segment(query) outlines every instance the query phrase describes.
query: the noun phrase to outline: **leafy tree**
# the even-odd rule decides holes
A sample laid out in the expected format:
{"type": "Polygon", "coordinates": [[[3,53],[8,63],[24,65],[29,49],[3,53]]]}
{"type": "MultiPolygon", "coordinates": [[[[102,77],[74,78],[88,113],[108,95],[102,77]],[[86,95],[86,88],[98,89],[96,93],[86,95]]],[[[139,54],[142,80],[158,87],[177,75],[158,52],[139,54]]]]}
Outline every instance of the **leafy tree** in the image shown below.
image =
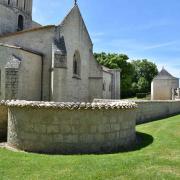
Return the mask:
{"type": "Polygon", "coordinates": [[[139,77],[141,78],[138,80],[137,86],[138,92],[142,92],[147,93],[149,92],[148,89],[149,84],[147,80],[143,77],[139,77]]]}
{"type": "Polygon", "coordinates": [[[132,65],[134,66],[135,72],[133,80],[134,83],[137,83],[136,86],[132,87],[133,88],[133,92],[134,91],[136,91],[136,93],[138,88],[138,92],[150,92],[151,87],[151,83],[154,77],[158,74],[158,70],[156,65],[155,64],[151,62],[146,59],[142,59],[144,60],[140,60],[132,61],[132,65]]]}
{"type": "Polygon", "coordinates": [[[100,53],[95,53],[94,55],[98,62],[102,65],[111,69],[120,69],[122,70],[121,75],[121,94],[122,98],[124,98],[131,97],[136,95],[136,93],[146,93],[150,92],[151,84],[152,79],[158,74],[157,66],[153,63],[147,60],[148,59],[139,60],[135,60],[131,62],[128,62],[129,58],[127,55],[123,54],[107,53],[104,52],[100,53]]]}
{"type": "Polygon", "coordinates": [[[127,97],[132,96],[131,91],[132,93],[132,82],[134,73],[134,69],[133,65],[129,62],[128,63],[129,58],[127,55],[123,54],[114,54],[116,53],[111,54],[107,54],[103,52],[101,53],[94,53],[95,57],[100,64],[107,67],[111,69],[120,69],[122,70],[121,75],[121,95],[123,98],[127,97]]]}

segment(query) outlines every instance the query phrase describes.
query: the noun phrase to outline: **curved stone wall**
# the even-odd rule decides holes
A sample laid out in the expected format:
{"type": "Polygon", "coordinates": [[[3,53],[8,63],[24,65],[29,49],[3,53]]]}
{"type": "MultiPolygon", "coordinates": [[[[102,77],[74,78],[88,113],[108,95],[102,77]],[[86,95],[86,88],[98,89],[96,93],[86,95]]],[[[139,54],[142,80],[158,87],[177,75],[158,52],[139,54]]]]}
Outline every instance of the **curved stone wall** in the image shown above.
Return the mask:
{"type": "Polygon", "coordinates": [[[99,153],[116,151],[128,148],[134,144],[136,136],[135,133],[135,129],[136,103],[107,103],[109,104],[101,103],[51,103],[37,102],[13,101],[8,103],[9,108],[8,129],[8,145],[18,149],[31,152],[48,153],[76,154],[81,153],[99,153]]]}
{"type": "MultiPolygon", "coordinates": [[[[160,119],[169,117],[170,116],[180,114],[180,100],[150,100],[152,101],[146,100],[128,100],[128,102],[133,102],[137,104],[138,108],[136,112],[136,124],[148,123],[149,122],[160,119]]],[[[99,103],[105,103],[118,102],[121,100],[113,100],[99,99],[95,99],[94,102],[99,103]]]]}

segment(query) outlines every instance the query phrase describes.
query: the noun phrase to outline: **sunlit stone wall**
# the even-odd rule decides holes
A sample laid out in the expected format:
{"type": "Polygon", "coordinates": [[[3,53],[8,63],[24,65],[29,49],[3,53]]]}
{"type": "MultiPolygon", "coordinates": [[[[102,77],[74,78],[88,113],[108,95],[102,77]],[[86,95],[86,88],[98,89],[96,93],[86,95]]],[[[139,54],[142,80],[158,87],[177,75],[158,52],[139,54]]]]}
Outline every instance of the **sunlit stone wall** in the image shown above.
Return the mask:
{"type": "Polygon", "coordinates": [[[122,150],[130,148],[136,143],[135,126],[136,104],[134,103],[100,103],[53,103],[18,101],[13,101],[7,104],[9,108],[8,129],[8,145],[13,147],[19,149],[31,152],[48,153],[76,154],[81,153],[95,153],[110,152],[122,150]]]}

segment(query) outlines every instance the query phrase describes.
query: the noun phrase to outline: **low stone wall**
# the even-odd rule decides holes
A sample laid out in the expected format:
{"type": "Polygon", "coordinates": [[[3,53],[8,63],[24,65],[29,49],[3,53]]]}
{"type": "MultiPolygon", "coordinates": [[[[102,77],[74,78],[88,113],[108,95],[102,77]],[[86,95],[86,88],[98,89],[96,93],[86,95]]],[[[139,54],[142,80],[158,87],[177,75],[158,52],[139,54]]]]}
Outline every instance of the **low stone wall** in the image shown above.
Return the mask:
{"type": "Polygon", "coordinates": [[[8,128],[8,145],[18,149],[31,152],[48,153],[77,154],[75,153],[100,153],[117,151],[131,147],[135,144],[136,140],[135,127],[135,113],[137,105],[134,103],[127,103],[123,102],[117,103],[91,103],[53,103],[37,102],[15,101],[11,101],[13,102],[7,103],[9,107],[8,128]]]}
{"type": "Polygon", "coordinates": [[[145,123],[148,122],[159,119],[168,117],[172,115],[175,115],[180,113],[180,101],[134,101],[138,106],[137,114],[136,116],[136,120],[137,124],[145,123]]]}
{"type": "MultiPolygon", "coordinates": [[[[157,119],[164,118],[168,117],[172,115],[180,114],[180,100],[173,100],[175,101],[169,100],[170,101],[164,100],[166,101],[160,100],[151,101],[147,100],[135,100],[137,101],[125,100],[128,102],[133,102],[137,104],[138,105],[136,117],[136,123],[139,124],[150,122],[157,119]]],[[[119,102],[122,100],[111,100],[95,99],[94,102],[98,103],[119,102]]]]}
{"type": "Polygon", "coordinates": [[[2,103],[0,103],[0,139],[5,139],[7,136],[7,126],[8,112],[8,108],[2,103]]]}

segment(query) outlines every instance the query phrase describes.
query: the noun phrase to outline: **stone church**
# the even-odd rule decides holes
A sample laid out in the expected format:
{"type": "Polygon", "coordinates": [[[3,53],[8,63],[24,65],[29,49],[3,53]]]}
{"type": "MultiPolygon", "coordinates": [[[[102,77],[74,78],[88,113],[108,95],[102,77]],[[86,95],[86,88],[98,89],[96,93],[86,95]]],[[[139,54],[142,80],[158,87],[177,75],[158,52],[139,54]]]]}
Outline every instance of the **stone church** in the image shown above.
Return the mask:
{"type": "Polygon", "coordinates": [[[57,25],[42,26],[38,23],[32,20],[32,0],[0,0],[0,99],[14,99],[38,101],[72,101],[76,102],[83,101],[91,101],[95,98],[118,99],[120,98],[120,70],[111,70],[100,66],[94,58],[93,53],[93,45],[87,29],[82,17],[76,1],[73,7],[61,23],[57,25]]]}

